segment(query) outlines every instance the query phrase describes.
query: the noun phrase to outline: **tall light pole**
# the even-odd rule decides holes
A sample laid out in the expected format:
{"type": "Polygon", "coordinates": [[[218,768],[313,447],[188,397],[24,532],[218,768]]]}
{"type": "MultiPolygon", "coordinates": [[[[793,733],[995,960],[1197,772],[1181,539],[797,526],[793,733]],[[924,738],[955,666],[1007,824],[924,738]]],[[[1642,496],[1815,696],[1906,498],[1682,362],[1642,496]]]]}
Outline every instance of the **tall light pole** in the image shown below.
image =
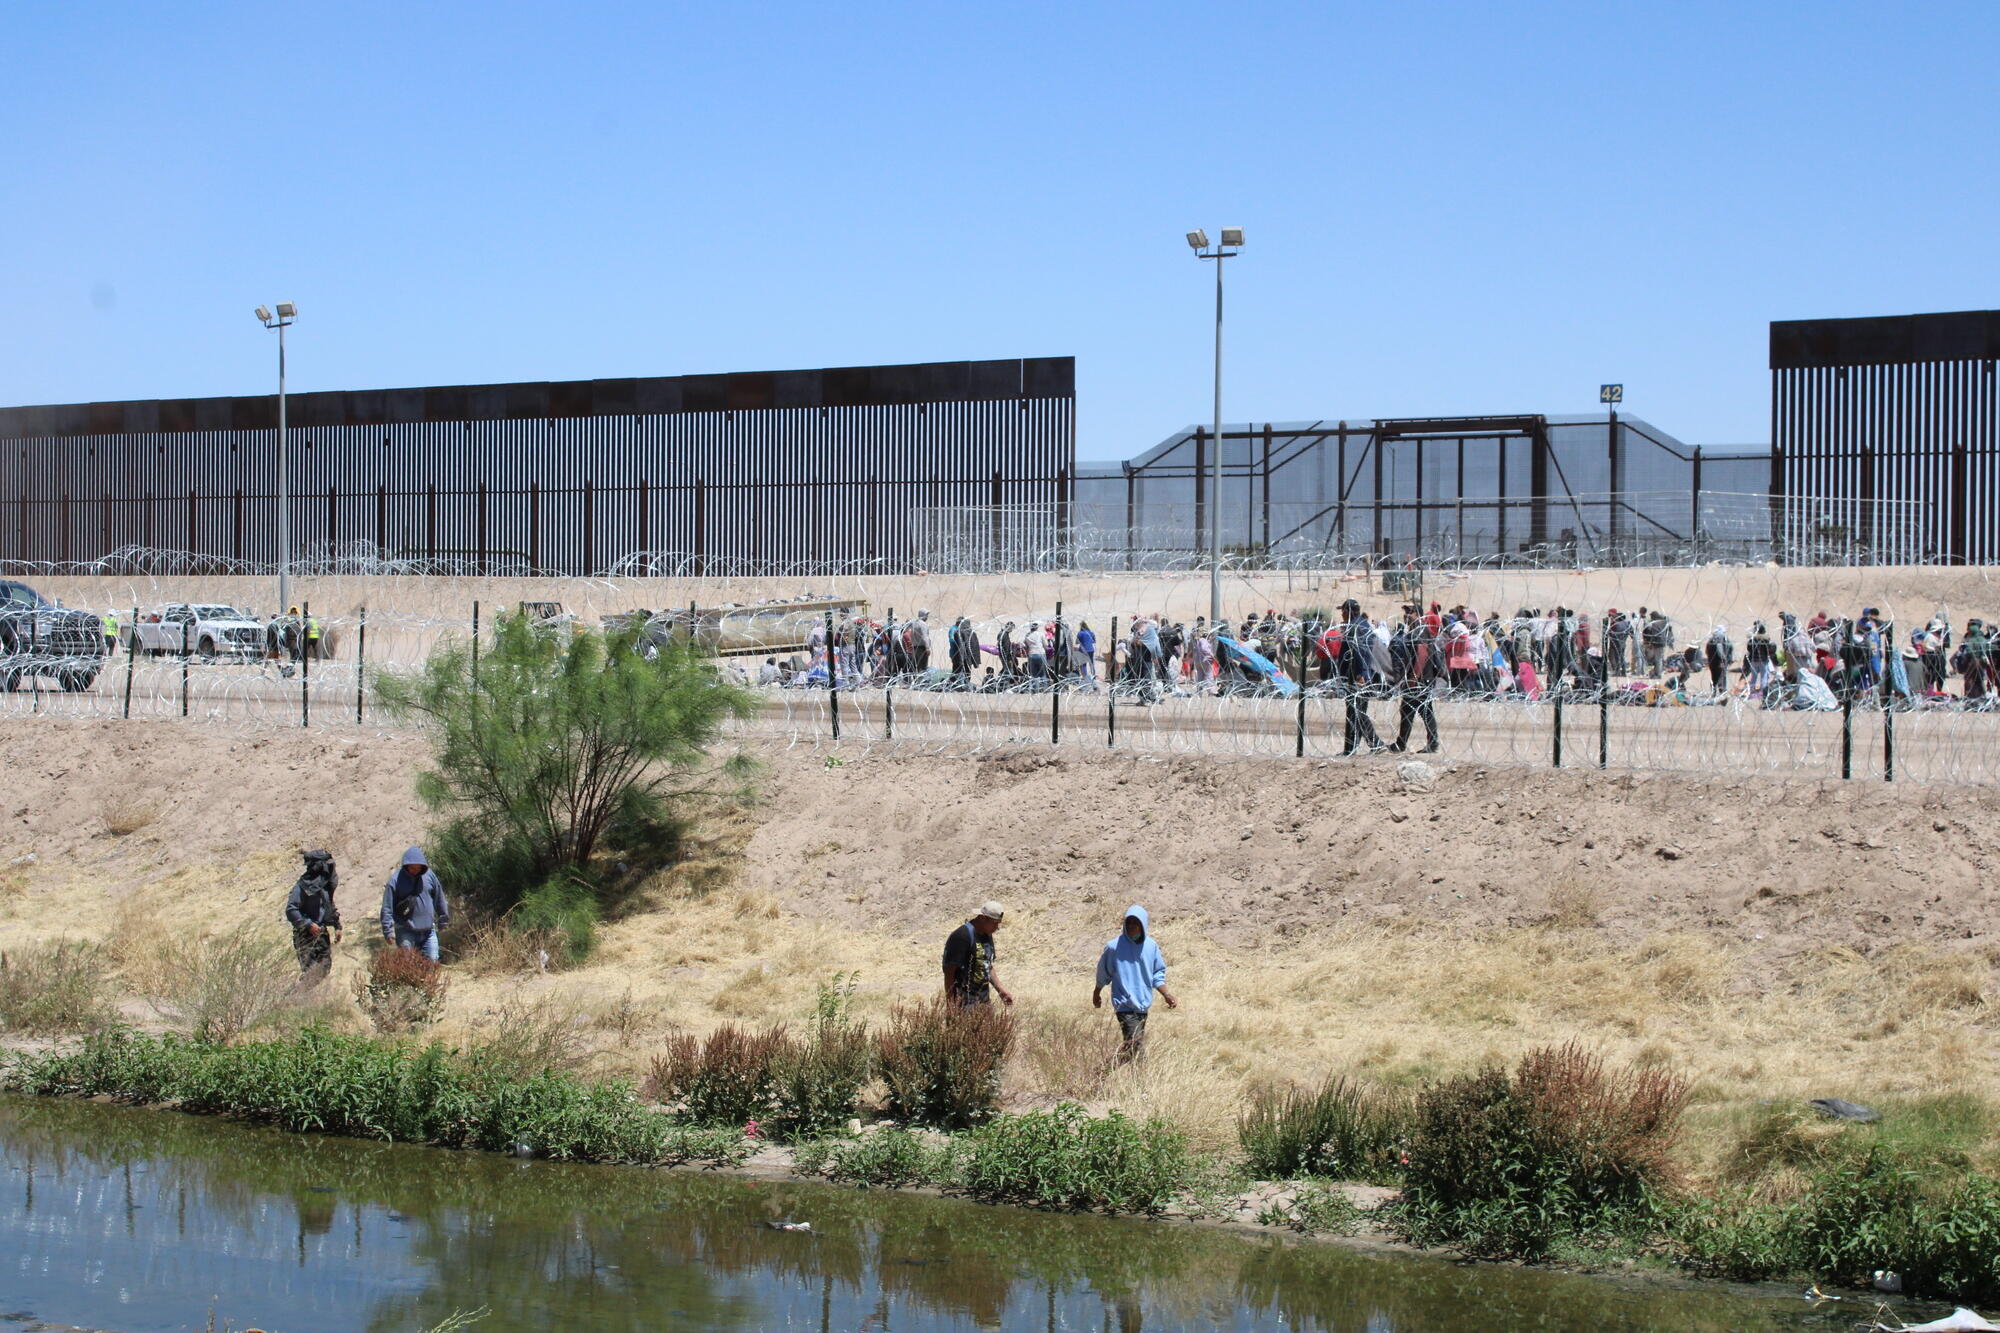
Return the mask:
{"type": "Polygon", "coordinates": [[[254,313],[266,329],[276,329],[278,333],[278,414],[277,437],[278,532],[278,602],[280,615],[288,614],[291,605],[289,582],[290,537],[287,446],[285,329],[297,318],[297,308],[293,302],[278,302],[274,312],[261,304],[254,313]]]}
{"type": "Polygon", "coordinates": [[[1216,269],[1213,428],[1208,509],[1211,582],[1210,620],[1212,627],[1220,627],[1222,619],[1220,519],[1221,509],[1223,294],[1223,261],[1237,254],[1244,243],[1242,228],[1226,227],[1220,230],[1220,244],[1212,247],[1204,228],[1186,233],[1188,243],[1199,259],[1216,261],[1216,269]]]}

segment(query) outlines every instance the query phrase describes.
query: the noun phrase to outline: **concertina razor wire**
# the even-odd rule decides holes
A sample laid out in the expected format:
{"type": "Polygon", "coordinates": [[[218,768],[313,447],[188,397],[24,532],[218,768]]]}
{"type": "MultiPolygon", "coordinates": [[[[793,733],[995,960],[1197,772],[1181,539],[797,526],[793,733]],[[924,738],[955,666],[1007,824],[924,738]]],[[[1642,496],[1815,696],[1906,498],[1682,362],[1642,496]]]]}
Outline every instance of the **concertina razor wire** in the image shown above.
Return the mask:
{"type": "Polygon", "coordinates": [[[732,734],[760,744],[970,755],[1034,745],[1172,755],[1364,758],[1396,743],[1422,753],[1435,722],[1440,761],[1501,766],[1980,784],[2000,783],[2000,595],[1989,568],[1940,565],[1664,563],[1602,567],[1551,559],[1225,556],[1223,633],[1208,624],[1209,570],[1183,551],[1175,568],[1081,568],[1072,545],[1019,559],[1020,568],[888,571],[864,562],[760,565],[669,551],[631,552],[594,576],[483,572],[466,562],[392,559],[362,545],[307,551],[289,567],[297,613],[276,605],[273,568],[179,551],[129,548],[88,563],[0,562],[0,575],[51,602],[0,609],[0,718],[179,719],[244,727],[390,727],[367,698],[370,675],[417,670],[439,644],[503,613],[532,614],[552,625],[641,623],[649,637],[693,633],[762,703],[732,734]],[[103,637],[93,646],[78,638],[93,619],[103,637]]]}

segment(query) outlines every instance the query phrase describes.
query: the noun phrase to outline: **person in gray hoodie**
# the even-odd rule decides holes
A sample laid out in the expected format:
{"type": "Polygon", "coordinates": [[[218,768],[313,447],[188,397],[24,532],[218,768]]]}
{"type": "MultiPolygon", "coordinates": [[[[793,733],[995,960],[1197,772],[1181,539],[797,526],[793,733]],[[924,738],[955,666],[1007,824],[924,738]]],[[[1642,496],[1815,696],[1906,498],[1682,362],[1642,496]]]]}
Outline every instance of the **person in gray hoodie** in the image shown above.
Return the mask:
{"type": "Polygon", "coordinates": [[[1104,988],[1111,988],[1113,1009],[1123,1038],[1118,1062],[1125,1063],[1143,1055],[1147,1019],[1155,990],[1172,1009],[1178,1003],[1165,986],[1166,967],[1162,953],[1150,935],[1148,914],[1143,906],[1135,904],[1128,908],[1121,933],[1107,942],[1098,960],[1092,1006],[1102,1008],[1104,988]]]}
{"type": "Polygon", "coordinates": [[[402,948],[420,949],[432,962],[439,959],[438,929],[449,923],[450,912],[439,878],[429,867],[422,849],[413,845],[404,854],[400,868],[386,880],[381,911],[381,924],[384,939],[402,948]]]}

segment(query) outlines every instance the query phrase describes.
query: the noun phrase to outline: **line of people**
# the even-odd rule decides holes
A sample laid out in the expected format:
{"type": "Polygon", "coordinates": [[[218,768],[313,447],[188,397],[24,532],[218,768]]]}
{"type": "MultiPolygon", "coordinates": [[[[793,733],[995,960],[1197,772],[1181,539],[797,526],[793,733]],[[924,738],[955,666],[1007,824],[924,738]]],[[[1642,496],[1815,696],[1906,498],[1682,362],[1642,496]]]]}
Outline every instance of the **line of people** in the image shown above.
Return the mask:
{"type": "MultiPolygon", "coordinates": [[[[894,682],[972,691],[1095,689],[1104,681],[1157,698],[1172,694],[1287,692],[1294,681],[1316,692],[1406,698],[1409,716],[1428,722],[1427,701],[1435,696],[1541,699],[1552,691],[1618,689],[1620,703],[1697,704],[1737,693],[1770,708],[1822,709],[1873,692],[1928,706],[2000,707],[2000,635],[1977,617],[1956,637],[1941,616],[1900,636],[1873,607],[1849,618],[1780,612],[1776,633],[1760,619],[1739,648],[1722,621],[1690,643],[1662,608],[1608,609],[1599,616],[1565,606],[1481,613],[1461,605],[1403,603],[1395,616],[1371,616],[1351,597],[1334,614],[1265,612],[1234,625],[1140,613],[1127,618],[1115,639],[1100,637],[1087,620],[1002,620],[985,643],[979,626],[962,616],[938,632],[926,610],[910,621],[835,625],[832,657],[845,687],[894,682]],[[933,666],[932,643],[942,639],[943,660],[933,666]]],[[[825,685],[828,658],[824,630],[815,630],[808,657],[765,662],[760,684],[825,685]]]]}

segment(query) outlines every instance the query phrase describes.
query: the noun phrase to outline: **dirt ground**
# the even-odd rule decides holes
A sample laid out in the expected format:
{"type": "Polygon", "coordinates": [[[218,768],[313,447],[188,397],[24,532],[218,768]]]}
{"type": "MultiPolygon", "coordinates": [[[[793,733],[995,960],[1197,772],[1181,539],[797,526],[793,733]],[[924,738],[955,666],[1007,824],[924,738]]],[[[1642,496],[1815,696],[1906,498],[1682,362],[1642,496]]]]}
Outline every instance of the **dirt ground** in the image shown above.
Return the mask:
{"type": "MultiPolygon", "coordinates": [[[[1962,788],[1618,777],[1454,766],[1408,777],[1397,765],[1012,752],[979,759],[905,756],[883,747],[855,757],[770,749],[761,806],[711,819],[701,846],[608,925],[590,965],[567,973],[520,972],[472,959],[456,970],[445,1035],[479,1027],[524,1002],[566,1006],[598,1036],[605,1067],[638,1070],[669,1031],[805,1017],[819,982],[858,972],[864,1016],[934,988],[943,936],[983,898],[1002,899],[1001,969],[1026,1027],[1009,1086],[1023,1104],[1058,1096],[1175,1115],[1207,1143],[1223,1143],[1249,1089],[1340,1071],[1396,1083],[1511,1056],[1543,1042],[1579,1039],[1615,1058],[1673,1064],[1697,1080],[1699,1121],[1714,1144],[1761,1103],[1835,1095],[1866,1102],[1957,1090],[2000,1099],[2000,792],[1962,788]],[[1093,957],[1133,900],[1149,907],[1183,1009],[1156,1017],[1153,1057],[1144,1068],[1103,1072],[1111,1019],[1088,1008],[1093,957]]],[[[158,940],[247,929],[283,934],[279,913],[302,846],[335,851],[350,928],[328,993],[337,1000],[362,961],[383,878],[428,821],[410,791],[425,752],[419,735],[241,734],[198,725],[47,722],[0,728],[0,950],[62,935],[103,940],[135,971],[158,940]]]]}

